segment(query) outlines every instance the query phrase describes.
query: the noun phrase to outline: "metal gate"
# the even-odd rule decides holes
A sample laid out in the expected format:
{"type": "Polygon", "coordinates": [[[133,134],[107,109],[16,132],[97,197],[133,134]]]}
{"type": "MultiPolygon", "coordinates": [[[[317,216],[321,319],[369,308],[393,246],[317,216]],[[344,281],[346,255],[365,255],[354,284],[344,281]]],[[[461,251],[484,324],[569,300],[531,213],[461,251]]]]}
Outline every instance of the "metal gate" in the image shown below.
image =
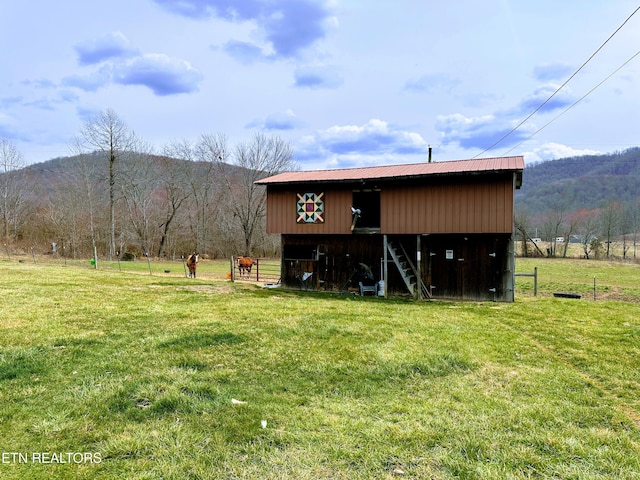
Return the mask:
{"type": "Polygon", "coordinates": [[[280,282],[281,272],[281,264],[280,259],[257,258],[253,259],[253,263],[249,271],[241,270],[238,259],[248,257],[231,257],[231,263],[232,281],[246,281],[271,283],[276,284],[280,282]]]}

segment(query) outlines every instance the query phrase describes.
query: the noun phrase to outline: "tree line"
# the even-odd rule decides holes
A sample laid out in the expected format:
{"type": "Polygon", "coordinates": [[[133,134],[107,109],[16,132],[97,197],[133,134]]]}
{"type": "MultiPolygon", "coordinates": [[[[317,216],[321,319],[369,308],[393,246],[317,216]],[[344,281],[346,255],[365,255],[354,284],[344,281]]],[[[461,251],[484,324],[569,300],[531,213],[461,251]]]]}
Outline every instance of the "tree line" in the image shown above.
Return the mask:
{"type": "Polygon", "coordinates": [[[202,134],[196,141],[178,140],[164,145],[158,153],[131,130],[113,110],[105,110],[87,121],[70,144],[71,156],[46,162],[38,167],[50,170],[44,174],[35,166],[26,167],[23,156],[9,140],[0,138],[0,222],[6,246],[36,246],[75,258],[91,257],[96,251],[99,256],[111,258],[132,258],[140,255],[175,258],[194,251],[214,258],[238,254],[266,256],[278,254],[280,237],[265,234],[266,190],[255,181],[282,171],[296,169],[291,146],[279,137],[256,133],[249,141],[230,146],[224,134],[202,134]]]}
{"type": "MultiPolygon", "coordinates": [[[[570,199],[563,197],[549,202],[547,210],[542,213],[531,214],[524,205],[517,205],[515,223],[517,237],[521,242],[523,256],[537,255],[555,257],[567,257],[569,243],[580,244],[583,257],[587,259],[594,258],[610,258],[615,255],[612,246],[615,242],[621,246],[621,257],[637,259],[640,225],[640,199],[626,201],[612,200],[605,201],[599,208],[571,210],[566,206],[570,204],[570,199]]],[[[619,251],[616,256],[620,256],[619,251]]]]}
{"type": "MultiPolygon", "coordinates": [[[[58,253],[74,258],[87,258],[97,252],[99,256],[127,258],[143,255],[174,258],[194,251],[215,258],[236,255],[270,256],[279,254],[279,237],[265,233],[266,190],[255,181],[282,171],[296,169],[291,146],[278,137],[256,133],[249,141],[230,146],[224,134],[203,134],[195,141],[177,140],[165,145],[157,152],[130,129],[113,110],[105,110],[85,122],[70,144],[71,156],[27,167],[22,155],[11,141],[0,138],[0,225],[5,247],[39,247],[41,251],[52,251],[54,243],[58,253]]],[[[516,197],[516,234],[521,242],[523,255],[566,256],[569,242],[580,243],[585,258],[612,256],[611,246],[614,241],[622,243],[624,257],[636,257],[637,233],[640,229],[640,200],[635,187],[594,207],[586,204],[585,189],[594,197],[593,188],[570,188],[564,161],[556,160],[543,168],[535,166],[528,172],[529,190],[549,189],[544,195],[516,197]],[[561,236],[566,242],[556,242],[561,236]]],[[[565,159],[576,172],[591,171],[591,175],[574,180],[584,184],[588,179],[609,178],[627,178],[630,183],[640,171],[640,149],[635,148],[607,157],[565,159]]]]}
{"type": "Polygon", "coordinates": [[[516,192],[516,231],[523,248],[522,255],[567,256],[569,249],[569,242],[581,245],[581,255],[586,258],[609,258],[615,255],[627,258],[637,258],[638,236],[640,229],[640,148],[634,147],[626,150],[606,154],[564,158],[527,166],[524,171],[522,188],[516,192]]]}

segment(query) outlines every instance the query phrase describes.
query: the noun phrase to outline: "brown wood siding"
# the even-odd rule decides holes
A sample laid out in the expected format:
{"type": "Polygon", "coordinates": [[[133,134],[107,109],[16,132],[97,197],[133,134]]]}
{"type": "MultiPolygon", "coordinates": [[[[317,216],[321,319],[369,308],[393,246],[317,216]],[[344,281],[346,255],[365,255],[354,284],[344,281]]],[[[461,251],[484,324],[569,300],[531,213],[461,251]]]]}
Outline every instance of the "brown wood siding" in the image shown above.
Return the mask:
{"type": "Polygon", "coordinates": [[[513,176],[503,176],[499,178],[492,177],[490,181],[449,182],[441,184],[390,187],[382,188],[381,197],[381,233],[393,234],[446,233],[511,233],[513,229],[513,176]]]}
{"type": "Polygon", "coordinates": [[[278,234],[307,234],[311,235],[322,234],[349,234],[352,220],[351,211],[352,189],[339,190],[313,187],[309,188],[301,187],[296,190],[281,190],[269,189],[267,199],[267,232],[278,234]],[[297,216],[296,212],[297,194],[304,193],[324,193],[325,222],[318,224],[300,224],[296,223],[297,216]]]}

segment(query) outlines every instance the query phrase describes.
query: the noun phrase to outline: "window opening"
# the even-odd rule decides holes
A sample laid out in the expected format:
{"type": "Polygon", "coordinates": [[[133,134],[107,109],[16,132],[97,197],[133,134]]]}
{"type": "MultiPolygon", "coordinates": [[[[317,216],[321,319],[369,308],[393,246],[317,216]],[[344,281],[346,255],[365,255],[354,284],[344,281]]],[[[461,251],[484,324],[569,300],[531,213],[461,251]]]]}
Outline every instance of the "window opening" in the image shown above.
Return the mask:
{"type": "Polygon", "coordinates": [[[361,211],[355,226],[355,229],[380,229],[381,223],[380,219],[381,215],[380,208],[380,190],[376,189],[353,190],[353,208],[361,211]]]}

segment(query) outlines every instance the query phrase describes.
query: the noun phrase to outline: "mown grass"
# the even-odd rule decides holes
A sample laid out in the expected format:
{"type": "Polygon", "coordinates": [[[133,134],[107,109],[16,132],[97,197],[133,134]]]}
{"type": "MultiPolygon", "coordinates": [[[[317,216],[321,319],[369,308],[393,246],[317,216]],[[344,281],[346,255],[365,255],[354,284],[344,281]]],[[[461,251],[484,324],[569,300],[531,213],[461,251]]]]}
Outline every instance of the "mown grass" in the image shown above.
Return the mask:
{"type": "MultiPolygon", "coordinates": [[[[608,261],[601,261],[574,259],[516,258],[516,272],[531,273],[538,267],[538,293],[542,296],[552,296],[554,292],[573,293],[580,294],[584,300],[618,300],[630,302],[640,302],[640,263],[632,262],[608,261]]],[[[516,277],[516,298],[518,294],[526,296],[533,295],[533,278],[525,277],[516,277]]]]}
{"type": "MultiPolygon", "coordinates": [[[[430,303],[283,291],[221,281],[14,262],[0,262],[1,319],[0,324],[0,452],[98,452],[101,462],[59,463],[20,462],[5,455],[0,466],[0,478],[126,478],[135,479],[284,478],[307,479],[398,478],[529,478],[640,479],[640,304],[616,301],[575,301],[521,293],[514,304],[435,302],[430,303]]],[[[626,265],[618,265],[614,278],[633,278],[626,265]]],[[[539,266],[541,284],[549,267],[539,266]]]]}

